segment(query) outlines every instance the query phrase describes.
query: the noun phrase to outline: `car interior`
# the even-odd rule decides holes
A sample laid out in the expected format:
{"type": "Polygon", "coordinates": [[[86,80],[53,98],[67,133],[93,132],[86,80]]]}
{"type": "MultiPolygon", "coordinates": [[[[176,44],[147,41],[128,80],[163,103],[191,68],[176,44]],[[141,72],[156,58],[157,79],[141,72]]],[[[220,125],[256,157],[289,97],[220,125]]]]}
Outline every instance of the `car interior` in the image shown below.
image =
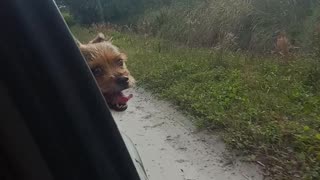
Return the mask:
{"type": "Polygon", "coordinates": [[[15,0],[1,0],[0,5],[0,15],[3,19],[0,31],[1,40],[0,51],[1,68],[0,93],[1,114],[0,127],[0,180],[18,180],[51,180],[55,179],[64,180],[86,180],[90,179],[101,180],[111,179],[116,180],[135,180],[142,179],[137,170],[125,144],[102,95],[68,28],[60,14],[54,2],[50,0],[35,0],[31,1],[15,0]]]}

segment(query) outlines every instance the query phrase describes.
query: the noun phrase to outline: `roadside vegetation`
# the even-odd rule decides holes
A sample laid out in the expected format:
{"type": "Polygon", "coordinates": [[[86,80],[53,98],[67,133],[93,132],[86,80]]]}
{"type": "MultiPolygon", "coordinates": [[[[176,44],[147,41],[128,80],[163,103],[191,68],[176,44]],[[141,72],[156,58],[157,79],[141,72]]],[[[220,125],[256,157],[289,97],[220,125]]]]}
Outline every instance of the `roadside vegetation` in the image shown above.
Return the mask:
{"type": "MultiPolygon", "coordinates": [[[[317,1],[264,1],[260,0],[248,1],[191,1],[184,3],[180,1],[173,2],[159,0],[157,6],[151,5],[137,11],[129,11],[115,19],[110,16],[102,18],[105,22],[113,22],[113,25],[94,21],[94,25],[90,25],[72,17],[74,12],[66,13],[72,25],[71,30],[81,41],[87,41],[99,31],[113,37],[114,43],[126,52],[129,57],[128,66],[140,85],[162,98],[169,100],[178,106],[182,110],[194,116],[198,127],[220,132],[229,148],[239,150],[241,156],[246,155],[249,161],[257,162],[267,170],[265,174],[273,179],[320,179],[320,62],[319,58],[320,40],[317,30],[320,19],[320,7],[317,1]],[[285,58],[277,54],[272,54],[276,35],[279,31],[285,31],[291,44],[300,48],[292,51],[288,63],[285,58]]],[[[124,1],[117,1],[127,5],[124,1]]]]}

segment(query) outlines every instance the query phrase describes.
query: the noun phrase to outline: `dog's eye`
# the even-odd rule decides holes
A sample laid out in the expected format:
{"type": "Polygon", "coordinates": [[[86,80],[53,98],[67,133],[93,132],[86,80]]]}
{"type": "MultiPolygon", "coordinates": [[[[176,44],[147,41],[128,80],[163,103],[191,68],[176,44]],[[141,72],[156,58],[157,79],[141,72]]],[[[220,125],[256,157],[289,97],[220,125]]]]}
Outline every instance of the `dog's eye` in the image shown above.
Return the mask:
{"type": "Polygon", "coordinates": [[[99,68],[92,68],[91,70],[95,77],[96,76],[101,76],[103,73],[102,69],[98,67],[99,68]]]}
{"type": "Polygon", "coordinates": [[[122,67],[124,65],[124,61],[122,59],[118,59],[120,60],[117,60],[117,65],[122,67]]]}

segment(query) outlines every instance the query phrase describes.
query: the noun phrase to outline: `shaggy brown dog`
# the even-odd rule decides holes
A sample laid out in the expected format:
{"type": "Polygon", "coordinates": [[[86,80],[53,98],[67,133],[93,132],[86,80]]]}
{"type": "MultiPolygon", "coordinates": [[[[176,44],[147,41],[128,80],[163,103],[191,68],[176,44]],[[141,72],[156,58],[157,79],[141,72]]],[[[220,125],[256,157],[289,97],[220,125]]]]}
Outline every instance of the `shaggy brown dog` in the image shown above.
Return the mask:
{"type": "Polygon", "coordinates": [[[289,54],[290,44],[285,32],[280,32],[277,37],[275,46],[276,50],[276,52],[280,54],[285,57],[288,57],[289,54]]]}
{"type": "Polygon", "coordinates": [[[127,57],[124,53],[120,52],[118,48],[112,44],[111,39],[107,40],[103,34],[99,33],[96,37],[87,44],[81,44],[79,41],[77,42],[80,50],[87,61],[92,72],[95,77],[98,84],[110,108],[111,108],[117,111],[123,111],[127,109],[127,101],[132,97],[131,93],[129,96],[125,96],[121,91],[133,86],[135,80],[131,75],[125,64],[127,57]]]}

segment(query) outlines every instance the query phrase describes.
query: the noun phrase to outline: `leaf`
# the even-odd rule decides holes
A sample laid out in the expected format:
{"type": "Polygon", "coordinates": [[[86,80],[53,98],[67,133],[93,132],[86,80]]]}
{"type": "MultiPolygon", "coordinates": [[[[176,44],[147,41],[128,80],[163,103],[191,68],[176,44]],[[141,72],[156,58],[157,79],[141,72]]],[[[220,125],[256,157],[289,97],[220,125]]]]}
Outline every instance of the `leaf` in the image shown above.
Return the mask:
{"type": "Polygon", "coordinates": [[[316,139],[320,140],[320,134],[317,134],[316,137],[316,139]]]}
{"type": "Polygon", "coordinates": [[[304,131],[309,131],[310,129],[310,127],[308,126],[304,126],[303,130],[304,128],[304,131]]]}

